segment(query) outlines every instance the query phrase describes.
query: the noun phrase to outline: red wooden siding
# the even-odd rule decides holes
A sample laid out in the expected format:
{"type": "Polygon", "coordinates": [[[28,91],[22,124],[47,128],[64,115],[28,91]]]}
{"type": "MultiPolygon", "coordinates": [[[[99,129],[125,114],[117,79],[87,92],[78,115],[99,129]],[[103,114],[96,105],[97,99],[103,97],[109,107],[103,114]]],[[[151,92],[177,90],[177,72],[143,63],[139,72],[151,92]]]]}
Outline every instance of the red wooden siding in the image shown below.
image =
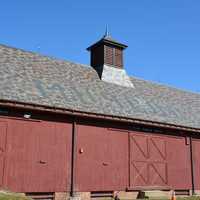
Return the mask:
{"type": "Polygon", "coordinates": [[[168,167],[168,176],[169,176],[168,180],[169,184],[172,188],[179,189],[192,189],[192,185],[191,168],[190,148],[189,142],[188,144],[186,138],[182,137],[166,137],[167,143],[167,147],[168,167]]]}
{"type": "Polygon", "coordinates": [[[138,135],[134,133],[133,132],[130,136],[130,177],[131,177],[130,181],[130,185],[131,187],[154,186],[166,186],[168,185],[167,164],[166,145],[166,141],[162,138],[158,137],[151,137],[143,135],[138,135]]]}
{"type": "MultiPolygon", "coordinates": [[[[70,189],[70,178],[71,156],[71,143],[72,125],[68,123],[62,123],[43,121],[30,121],[7,119],[6,121],[8,125],[7,132],[6,157],[4,178],[2,187],[10,189],[11,191],[22,192],[44,192],[65,191],[70,189]]],[[[1,123],[1,139],[5,134],[5,125],[1,123]]]]}
{"type": "Polygon", "coordinates": [[[76,144],[77,145],[76,152],[75,187],[77,191],[94,191],[117,190],[124,190],[128,187],[131,189],[158,187],[162,189],[192,189],[190,150],[190,143],[187,143],[186,137],[179,137],[138,132],[133,131],[128,133],[118,130],[114,131],[105,127],[99,127],[84,125],[78,125],[77,129],[76,144]]]}
{"type": "Polygon", "coordinates": [[[75,180],[76,190],[81,191],[93,191],[124,190],[127,185],[128,181],[128,135],[126,132],[114,131],[110,130],[107,128],[91,126],[83,125],[78,125],[77,130],[76,166],[75,175],[75,180]]]}
{"type": "Polygon", "coordinates": [[[4,175],[5,163],[5,154],[6,148],[7,132],[7,123],[2,121],[0,121],[0,187],[3,187],[3,179],[4,175]]]}
{"type": "MultiPolygon", "coordinates": [[[[121,130],[108,128],[110,125],[96,122],[91,125],[87,124],[83,121],[75,126],[75,156],[74,187],[76,191],[117,191],[129,189],[137,189],[141,187],[150,187],[170,188],[180,190],[192,189],[190,142],[189,138],[178,136],[121,130]]],[[[67,121],[63,122],[43,121],[1,117],[0,120],[0,187],[9,189],[18,192],[59,192],[70,191],[71,181],[72,127],[72,123],[67,121]]],[[[200,190],[200,139],[193,139],[192,144],[194,168],[194,188],[200,190]]]]}
{"type": "Polygon", "coordinates": [[[130,135],[130,188],[145,187],[154,187],[158,186],[162,188],[191,189],[191,181],[190,150],[190,146],[186,145],[185,138],[183,137],[158,136],[150,134],[139,133],[132,132],[130,135]]]}
{"type": "Polygon", "coordinates": [[[194,163],[193,167],[194,171],[194,186],[195,190],[200,190],[200,139],[193,139],[192,142],[193,159],[194,163]]]}

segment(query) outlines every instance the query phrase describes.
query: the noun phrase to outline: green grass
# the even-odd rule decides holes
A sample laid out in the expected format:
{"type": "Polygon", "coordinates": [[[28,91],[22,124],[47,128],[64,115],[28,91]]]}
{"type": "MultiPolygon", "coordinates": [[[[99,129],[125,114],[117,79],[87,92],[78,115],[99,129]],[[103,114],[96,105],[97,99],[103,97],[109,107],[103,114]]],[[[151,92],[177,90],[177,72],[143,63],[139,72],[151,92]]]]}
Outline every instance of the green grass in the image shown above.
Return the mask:
{"type": "MultiPolygon", "coordinates": [[[[194,196],[190,197],[179,197],[175,198],[178,200],[200,200],[200,197],[194,196]]],[[[157,198],[155,199],[148,198],[144,199],[137,199],[140,200],[170,200],[168,199],[161,199],[157,198]]],[[[123,200],[128,200],[126,199],[120,199],[123,200]]]]}
{"type": "MultiPolygon", "coordinates": [[[[176,200],[200,200],[200,197],[194,196],[190,196],[192,197],[176,197],[176,200]]],[[[168,199],[158,199],[160,198],[156,199],[158,198],[154,199],[149,198],[149,199],[148,198],[143,200],[167,200],[168,199]]],[[[124,200],[125,200],[125,199],[124,198],[124,200]]]]}
{"type": "Polygon", "coordinates": [[[13,193],[1,192],[0,193],[0,200],[31,200],[31,199],[22,195],[13,193]]]}
{"type": "MultiPolygon", "coordinates": [[[[193,196],[189,197],[176,197],[176,200],[200,200],[200,197],[196,196],[193,196]]],[[[154,199],[149,198],[149,199],[148,198],[144,200],[166,200],[167,199],[156,199],[158,198],[154,199]]],[[[125,199],[124,198],[124,200],[125,200],[125,199]]]]}
{"type": "Polygon", "coordinates": [[[200,197],[196,196],[191,196],[193,197],[181,197],[183,198],[178,197],[177,200],[200,200],[200,197]]]}
{"type": "MultiPolygon", "coordinates": [[[[200,200],[200,197],[177,197],[179,198],[175,198],[178,200],[200,200]]],[[[140,200],[170,200],[168,199],[160,199],[158,198],[154,199],[148,198],[150,199],[147,198],[145,199],[137,199],[140,200]]],[[[120,199],[123,200],[128,200],[126,199],[120,199]]]]}

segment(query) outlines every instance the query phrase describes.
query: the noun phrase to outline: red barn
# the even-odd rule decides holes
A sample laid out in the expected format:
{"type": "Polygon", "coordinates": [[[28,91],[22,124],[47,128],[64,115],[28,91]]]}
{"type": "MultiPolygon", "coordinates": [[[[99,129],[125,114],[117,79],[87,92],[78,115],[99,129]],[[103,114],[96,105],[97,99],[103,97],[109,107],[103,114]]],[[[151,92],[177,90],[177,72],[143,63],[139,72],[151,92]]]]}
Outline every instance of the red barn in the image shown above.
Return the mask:
{"type": "Polygon", "coordinates": [[[102,39],[87,49],[91,52],[91,66],[87,66],[57,59],[22,50],[0,45],[0,189],[8,189],[15,192],[24,193],[36,199],[51,199],[62,200],[72,197],[86,199],[118,195],[119,199],[123,196],[132,198],[140,191],[158,190],[163,191],[174,191],[178,194],[191,195],[200,191],[200,103],[200,95],[128,76],[123,66],[123,51],[127,46],[114,40],[106,34],[102,39]]]}

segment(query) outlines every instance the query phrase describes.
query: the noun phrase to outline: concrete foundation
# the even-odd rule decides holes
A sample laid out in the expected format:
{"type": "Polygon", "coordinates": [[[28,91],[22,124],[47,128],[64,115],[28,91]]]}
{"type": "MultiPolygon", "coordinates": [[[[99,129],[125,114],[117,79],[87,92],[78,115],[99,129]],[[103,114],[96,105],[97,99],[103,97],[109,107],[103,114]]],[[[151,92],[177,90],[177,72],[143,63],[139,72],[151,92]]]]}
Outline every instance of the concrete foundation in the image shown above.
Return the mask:
{"type": "MultiPolygon", "coordinates": [[[[138,198],[145,199],[143,198],[156,199],[170,199],[172,194],[172,191],[165,191],[154,190],[150,191],[139,191],[141,192],[133,191],[116,191],[114,192],[114,196],[116,196],[117,195],[120,200],[125,200],[123,199],[129,200],[133,200],[138,198]]],[[[76,192],[73,197],[72,196],[71,198],[69,193],[55,193],[55,200],[91,200],[91,197],[90,192],[76,192]]],[[[113,198],[107,197],[100,197],[96,198],[92,198],[92,200],[110,200],[113,198]]],[[[197,192],[200,196],[200,191],[196,191],[197,192]]]]}
{"type": "Polygon", "coordinates": [[[196,196],[200,196],[200,190],[196,190],[194,191],[195,195],[196,196]]]}
{"type": "Polygon", "coordinates": [[[93,200],[113,200],[113,198],[109,197],[97,197],[99,198],[95,197],[97,198],[90,198],[93,200]]]}
{"type": "Polygon", "coordinates": [[[68,200],[70,198],[70,194],[66,192],[56,192],[55,195],[55,200],[68,200]]]}
{"type": "Polygon", "coordinates": [[[143,199],[147,198],[152,199],[170,199],[172,194],[172,191],[166,191],[154,190],[150,190],[148,191],[141,191],[138,193],[138,197],[136,198],[143,199]]]}
{"type": "Polygon", "coordinates": [[[138,193],[139,192],[129,192],[121,191],[119,192],[114,192],[114,195],[117,195],[119,199],[123,199],[122,200],[124,199],[129,200],[137,199],[138,193]]]}
{"type": "Polygon", "coordinates": [[[69,200],[90,200],[90,192],[76,192],[73,197],[70,197],[69,200]]]}

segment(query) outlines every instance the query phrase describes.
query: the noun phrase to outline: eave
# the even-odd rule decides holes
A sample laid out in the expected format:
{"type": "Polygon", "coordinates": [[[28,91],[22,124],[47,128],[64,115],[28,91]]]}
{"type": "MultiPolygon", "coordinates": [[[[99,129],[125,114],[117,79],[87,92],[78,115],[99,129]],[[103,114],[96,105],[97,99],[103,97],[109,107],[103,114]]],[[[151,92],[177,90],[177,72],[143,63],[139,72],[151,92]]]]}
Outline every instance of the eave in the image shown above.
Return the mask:
{"type": "Polygon", "coordinates": [[[54,113],[60,114],[64,114],[76,117],[81,117],[97,119],[108,120],[115,122],[119,122],[134,123],[134,124],[150,126],[162,128],[173,129],[190,132],[196,133],[200,133],[200,129],[191,127],[184,126],[173,124],[158,122],[149,120],[145,120],[137,118],[120,117],[120,116],[107,115],[96,113],[85,112],[77,110],[62,108],[53,107],[42,105],[27,103],[20,102],[7,100],[0,100],[0,107],[4,107],[20,109],[24,109],[32,111],[40,111],[54,113]]]}

